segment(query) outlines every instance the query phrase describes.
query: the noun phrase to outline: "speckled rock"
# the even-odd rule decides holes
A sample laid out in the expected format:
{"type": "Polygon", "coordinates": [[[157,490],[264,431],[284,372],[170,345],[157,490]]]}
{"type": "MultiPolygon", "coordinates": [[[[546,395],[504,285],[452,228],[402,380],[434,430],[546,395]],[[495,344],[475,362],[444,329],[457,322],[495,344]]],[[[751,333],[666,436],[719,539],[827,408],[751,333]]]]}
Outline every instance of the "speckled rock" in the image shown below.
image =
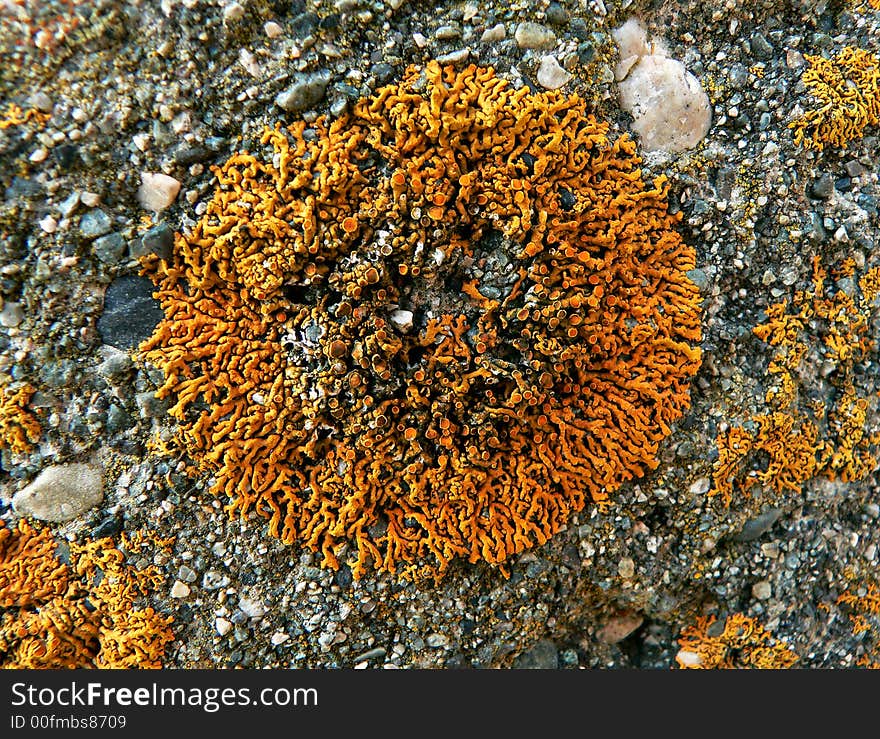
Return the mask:
{"type": "Polygon", "coordinates": [[[73,520],[101,502],[103,498],[102,469],[96,465],[75,463],[49,466],[41,472],[34,481],[14,495],[12,503],[16,512],[24,516],[32,516],[40,520],[59,523],[73,520]]]}

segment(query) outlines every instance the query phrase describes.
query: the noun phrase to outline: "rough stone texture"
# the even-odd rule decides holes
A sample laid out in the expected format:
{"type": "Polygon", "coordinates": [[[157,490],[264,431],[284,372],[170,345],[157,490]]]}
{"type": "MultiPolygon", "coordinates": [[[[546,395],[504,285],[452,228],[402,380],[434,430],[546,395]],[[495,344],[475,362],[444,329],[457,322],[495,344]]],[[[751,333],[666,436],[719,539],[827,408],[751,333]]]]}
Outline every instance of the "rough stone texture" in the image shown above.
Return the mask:
{"type": "Polygon", "coordinates": [[[314,74],[301,75],[295,83],[277,95],[275,101],[278,106],[289,113],[298,113],[309,109],[315,106],[324,98],[327,87],[330,81],[330,73],[318,73],[314,74]]]}
{"type": "Polygon", "coordinates": [[[632,129],[639,135],[642,147],[647,151],[658,150],[677,152],[695,147],[705,137],[711,123],[711,109],[708,97],[695,77],[687,71],[681,62],[658,55],[642,56],[619,84],[621,107],[633,115],[632,129]]]}
{"type": "Polygon", "coordinates": [[[108,287],[104,299],[104,308],[97,325],[104,343],[120,349],[132,349],[149,336],[163,315],[157,301],[152,297],[153,287],[149,280],[139,276],[129,275],[118,278],[108,287]]]}
{"type": "Polygon", "coordinates": [[[538,84],[547,89],[557,89],[565,85],[572,79],[572,75],[563,68],[560,65],[556,58],[548,55],[543,57],[537,75],[538,84]]]}
{"type": "Polygon", "coordinates": [[[12,502],[17,513],[50,522],[64,522],[73,520],[100,503],[103,499],[102,476],[102,468],[88,464],[62,464],[48,467],[41,472],[34,481],[14,495],[12,502]]]}
{"type": "Polygon", "coordinates": [[[160,211],[166,209],[174,202],[181,187],[181,182],[174,178],[162,173],[153,173],[145,172],[141,174],[142,182],[137,194],[138,201],[143,208],[154,211],[160,211]]]}
{"type": "Polygon", "coordinates": [[[520,48],[535,50],[543,50],[552,49],[556,44],[556,36],[552,30],[542,25],[532,22],[522,22],[517,27],[515,31],[514,37],[520,48]]]}

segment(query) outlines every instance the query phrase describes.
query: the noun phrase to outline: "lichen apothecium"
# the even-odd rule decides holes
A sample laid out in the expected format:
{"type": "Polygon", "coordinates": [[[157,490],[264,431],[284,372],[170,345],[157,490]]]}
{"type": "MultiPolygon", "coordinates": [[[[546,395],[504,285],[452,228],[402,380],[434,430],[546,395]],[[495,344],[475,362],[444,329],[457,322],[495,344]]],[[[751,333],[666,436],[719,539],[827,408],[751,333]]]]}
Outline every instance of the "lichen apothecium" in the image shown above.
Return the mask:
{"type": "Polygon", "coordinates": [[[608,125],[592,116],[579,96],[514,88],[490,69],[471,66],[461,72],[432,62],[362,100],[340,118],[267,129],[258,152],[236,154],[215,171],[218,187],[192,232],[177,235],[172,259],[147,258],[143,270],[154,280],[166,316],[141,352],[166,374],[159,395],[177,398],[170,412],[179,421],[178,443],[227,499],[231,513],[264,515],[274,536],[319,552],[326,567],[348,561],[356,578],[370,565],[389,571],[440,576],[454,559],[502,564],[513,554],[545,542],[588,504],[605,506],[619,485],[656,467],[658,446],[689,405],[689,381],[700,366],[700,296],[686,273],[695,267],[695,253],[676,232],[663,176],[646,185],[634,142],[625,135],[611,140],[608,125]]]}

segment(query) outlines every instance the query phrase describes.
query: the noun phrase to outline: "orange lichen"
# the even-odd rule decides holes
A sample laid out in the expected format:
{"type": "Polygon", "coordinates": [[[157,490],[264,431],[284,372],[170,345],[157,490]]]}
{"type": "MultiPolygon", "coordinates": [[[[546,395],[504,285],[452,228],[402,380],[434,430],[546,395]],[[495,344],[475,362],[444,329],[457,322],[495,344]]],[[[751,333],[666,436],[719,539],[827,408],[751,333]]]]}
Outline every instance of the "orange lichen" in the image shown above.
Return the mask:
{"type": "Polygon", "coordinates": [[[171,414],[180,421],[179,445],[217,480],[212,490],[228,498],[230,512],[266,516],[271,534],[319,552],[326,566],[337,567],[345,554],[356,577],[368,567],[440,575],[454,558],[502,564],[512,554],[545,542],[589,502],[603,507],[621,484],[655,467],[659,445],[689,404],[688,383],[700,365],[699,293],[685,273],[696,265],[694,251],[682,242],[667,208],[665,179],[645,185],[632,139],[608,140],[608,124],[595,120],[579,97],[514,90],[491,70],[472,66],[461,72],[432,63],[381,89],[338,120],[277,126],[263,135],[264,155],[237,154],[215,171],[220,186],[192,233],[177,236],[172,261],[145,260],[166,316],[141,352],[166,373],[160,396],[177,396],[171,414]]]}
{"type": "MultiPolygon", "coordinates": [[[[874,346],[870,323],[880,285],[880,267],[869,269],[858,282],[859,290],[850,293],[839,289],[829,296],[826,284],[827,273],[815,258],[812,289],[797,292],[791,306],[784,302],[775,304],[767,310],[768,320],[754,329],[755,335],[775,349],[767,370],[771,385],[764,395],[771,412],[751,418],[750,427],[735,426],[717,438],[719,457],[714,470],[714,484],[709,496],[720,495],[726,507],[732,503],[736,486],[748,496],[751,485],[757,484],[778,494],[800,491],[804,482],[819,475],[846,482],[865,479],[877,468],[880,433],[867,430],[868,411],[874,399],[869,395],[860,396],[854,385],[854,367],[868,356],[874,346]],[[808,354],[818,350],[822,360],[834,366],[837,389],[836,403],[828,409],[821,403],[801,402],[802,389],[798,376],[801,363],[808,354]],[[749,462],[760,454],[766,459],[764,469],[749,469],[749,462]],[[812,325],[819,331],[819,337],[808,338],[812,325]]],[[[855,266],[849,260],[837,272],[837,278],[853,280],[855,266]]]]}
{"type": "Polygon", "coordinates": [[[13,529],[0,520],[0,668],[159,668],[166,647],[172,641],[171,618],[156,613],[152,607],[137,608],[135,604],[163,579],[154,566],[138,572],[126,566],[125,556],[108,538],[70,546],[66,564],[58,554],[58,545],[48,528],[36,529],[23,520],[13,529]]]}
{"type": "Polygon", "coordinates": [[[41,427],[37,418],[28,406],[35,392],[35,388],[26,383],[13,388],[9,386],[0,387],[0,449],[7,448],[16,453],[28,453],[40,438],[41,427]]]}
{"type": "Polygon", "coordinates": [[[832,58],[828,59],[818,55],[805,55],[809,65],[802,76],[802,81],[820,103],[819,107],[808,111],[788,125],[794,132],[795,142],[815,151],[822,151],[826,145],[844,148],[851,141],[861,137],[868,126],[880,123],[880,61],[874,54],[859,48],[845,47],[832,58]]]}
{"type": "Polygon", "coordinates": [[[792,667],[799,659],[783,642],[774,639],[771,634],[753,619],[740,614],[732,614],[721,626],[714,615],[698,618],[696,624],[683,630],[678,640],[680,649],[676,656],[676,662],[680,668],[693,669],[784,669],[792,667]]]}
{"type": "Polygon", "coordinates": [[[4,118],[0,118],[0,130],[4,130],[11,127],[20,125],[33,120],[39,125],[43,125],[50,117],[49,115],[33,108],[23,111],[21,107],[14,103],[10,103],[4,118]]]}

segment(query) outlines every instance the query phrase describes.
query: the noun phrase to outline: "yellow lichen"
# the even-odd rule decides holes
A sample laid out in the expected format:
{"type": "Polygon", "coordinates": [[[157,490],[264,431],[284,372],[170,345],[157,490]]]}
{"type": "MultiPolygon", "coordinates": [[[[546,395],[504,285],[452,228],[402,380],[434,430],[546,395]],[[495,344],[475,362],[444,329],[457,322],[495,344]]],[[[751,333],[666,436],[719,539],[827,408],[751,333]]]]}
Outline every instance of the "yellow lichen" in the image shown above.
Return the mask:
{"type": "Polygon", "coordinates": [[[4,117],[0,119],[0,130],[4,130],[8,128],[26,123],[32,120],[41,126],[51,117],[47,114],[32,108],[25,111],[19,106],[11,102],[4,117]]]}
{"type": "Polygon", "coordinates": [[[734,614],[727,618],[722,627],[718,624],[715,616],[698,617],[696,624],[683,630],[678,640],[680,649],[676,656],[676,662],[680,668],[693,669],[784,669],[792,667],[799,659],[783,642],[773,639],[771,634],[753,619],[740,614],[734,614]]]}
{"type": "Polygon", "coordinates": [[[0,520],[0,668],[159,668],[167,645],[173,640],[170,617],[162,616],[151,607],[139,608],[135,604],[163,579],[153,566],[140,571],[127,567],[124,553],[113,547],[110,539],[101,539],[81,544],[71,543],[65,563],[58,554],[58,545],[48,528],[36,529],[24,520],[12,529],[0,520]]]}
{"type": "Polygon", "coordinates": [[[501,564],[512,554],[545,542],[589,502],[603,507],[620,484],[655,467],[659,444],[689,404],[688,383],[700,364],[699,292],[685,274],[695,266],[694,250],[683,243],[667,208],[665,179],[645,185],[632,139],[608,139],[608,125],[589,115],[580,97],[513,89],[491,70],[472,66],[461,72],[432,63],[356,104],[349,115],[265,131],[263,156],[240,152],[215,171],[219,187],[193,232],[177,236],[171,262],[148,258],[144,268],[156,284],[166,316],[142,351],[168,378],[158,394],[177,397],[171,413],[180,422],[179,446],[216,479],[213,491],[227,497],[231,513],[266,516],[271,534],[321,553],[324,565],[336,568],[344,551],[357,577],[370,565],[393,572],[441,574],[455,558],[501,564]]]}
{"type": "Polygon", "coordinates": [[[9,386],[0,387],[0,449],[7,448],[16,453],[28,453],[40,438],[41,428],[39,421],[33,412],[29,410],[28,405],[35,392],[35,388],[26,383],[13,388],[9,386]]]}
{"type": "Polygon", "coordinates": [[[795,142],[815,151],[821,151],[828,145],[843,148],[850,142],[862,136],[866,127],[880,123],[880,60],[873,54],[863,49],[846,47],[830,59],[817,55],[805,55],[809,64],[801,79],[821,105],[808,111],[788,125],[794,132],[795,142]]]}
{"type": "MultiPolygon", "coordinates": [[[[827,273],[815,258],[812,289],[797,292],[790,306],[785,302],[774,304],[767,311],[767,321],[754,329],[754,334],[775,349],[768,367],[769,386],[764,399],[772,412],[751,418],[749,426],[735,426],[717,437],[719,456],[714,472],[714,484],[709,496],[720,495],[725,505],[731,505],[736,487],[746,494],[754,483],[777,494],[800,491],[804,482],[819,475],[845,482],[865,479],[877,468],[880,433],[867,430],[868,410],[875,400],[869,395],[859,395],[854,384],[854,366],[865,359],[875,345],[869,325],[880,284],[880,268],[869,269],[858,282],[859,291],[838,290],[829,296],[826,284],[827,273]],[[804,393],[797,375],[807,353],[819,350],[822,360],[835,366],[836,400],[829,409],[821,402],[802,400],[804,393]],[[751,468],[759,454],[766,460],[762,469],[751,468]],[[818,339],[809,337],[813,325],[820,331],[818,339]]],[[[845,262],[835,276],[852,280],[855,270],[853,262],[845,262]]]]}

